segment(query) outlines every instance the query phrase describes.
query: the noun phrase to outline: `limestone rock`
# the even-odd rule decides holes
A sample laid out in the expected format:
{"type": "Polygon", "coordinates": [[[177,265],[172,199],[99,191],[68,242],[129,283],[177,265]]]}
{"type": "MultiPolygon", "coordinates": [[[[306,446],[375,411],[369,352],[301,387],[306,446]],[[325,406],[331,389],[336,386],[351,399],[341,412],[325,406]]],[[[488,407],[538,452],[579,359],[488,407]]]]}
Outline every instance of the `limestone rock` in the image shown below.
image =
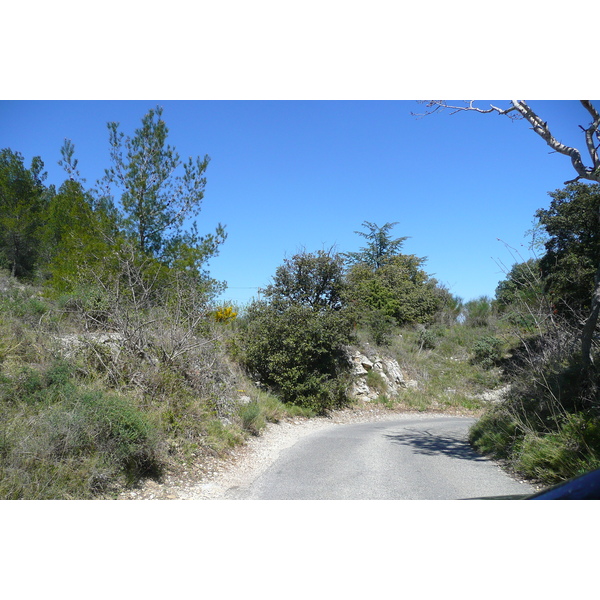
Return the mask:
{"type": "Polygon", "coordinates": [[[359,377],[367,374],[374,366],[372,361],[355,349],[354,351],[350,352],[348,357],[352,365],[352,374],[359,377]]]}
{"type": "Polygon", "coordinates": [[[408,387],[403,373],[397,361],[393,358],[372,354],[368,357],[355,348],[348,348],[347,353],[348,359],[352,365],[351,372],[353,380],[350,389],[350,397],[367,401],[376,399],[381,393],[381,389],[375,389],[370,387],[367,380],[367,375],[371,370],[379,375],[378,379],[384,384],[385,392],[388,396],[393,396],[398,394],[400,388],[408,387]]]}

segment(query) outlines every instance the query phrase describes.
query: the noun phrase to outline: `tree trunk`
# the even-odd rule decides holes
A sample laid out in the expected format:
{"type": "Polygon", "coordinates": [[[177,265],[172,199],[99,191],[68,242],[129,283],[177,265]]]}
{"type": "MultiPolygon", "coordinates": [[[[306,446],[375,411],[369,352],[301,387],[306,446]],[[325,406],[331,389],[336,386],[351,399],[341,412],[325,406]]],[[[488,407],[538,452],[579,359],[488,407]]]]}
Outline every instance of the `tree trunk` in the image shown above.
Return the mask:
{"type": "Polygon", "coordinates": [[[586,320],[582,331],[581,342],[583,368],[586,374],[593,363],[592,347],[594,335],[600,312],[600,264],[595,275],[595,288],[592,297],[590,314],[586,320]]]}
{"type": "MultiPolygon", "coordinates": [[[[584,373],[587,374],[593,362],[593,348],[592,350],[593,339],[600,312],[600,260],[595,274],[594,281],[595,285],[591,300],[590,314],[586,320],[583,328],[581,338],[582,360],[584,373]]],[[[600,207],[598,213],[598,224],[600,227],[600,207]]]]}

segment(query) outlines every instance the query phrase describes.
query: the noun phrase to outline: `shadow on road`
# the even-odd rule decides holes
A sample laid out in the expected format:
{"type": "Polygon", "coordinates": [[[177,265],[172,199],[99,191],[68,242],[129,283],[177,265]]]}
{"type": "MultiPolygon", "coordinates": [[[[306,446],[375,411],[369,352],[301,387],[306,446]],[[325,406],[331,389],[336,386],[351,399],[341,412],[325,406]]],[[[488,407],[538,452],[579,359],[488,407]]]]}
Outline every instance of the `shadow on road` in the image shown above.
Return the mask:
{"type": "Polygon", "coordinates": [[[467,441],[458,436],[432,434],[425,430],[410,430],[408,429],[400,433],[386,434],[384,436],[394,443],[403,445],[412,446],[414,451],[419,454],[432,455],[438,455],[440,454],[459,459],[475,461],[485,461],[486,459],[473,450],[467,441]]]}

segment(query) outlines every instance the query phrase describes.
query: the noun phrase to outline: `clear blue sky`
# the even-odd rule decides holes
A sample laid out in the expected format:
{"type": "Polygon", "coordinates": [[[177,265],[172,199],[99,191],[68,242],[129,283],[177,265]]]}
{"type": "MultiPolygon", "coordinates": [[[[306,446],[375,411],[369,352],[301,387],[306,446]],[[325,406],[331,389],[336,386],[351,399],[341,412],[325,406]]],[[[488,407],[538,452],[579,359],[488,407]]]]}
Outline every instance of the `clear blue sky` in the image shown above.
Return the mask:
{"type": "MultiPolygon", "coordinates": [[[[364,242],[355,232],[365,220],[379,224],[398,221],[392,234],[409,237],[402,251],[427,258],[425,269],[464,301],[483,295],[492,296],[504,274],[498,262],[509,268],[514,260],[504,244],[518,249],[524,259],[529,257],[527,231],[531,228],[535,211],[549,204],[548,192],[557,189],[574,176],[569,158],[551,152],[525,121],[515,122],[497,115],[442,113],[417,120],[410,112],[424,109],[414,101],[160,101],[4,101],[0,102],[0,145],[22,153],[28,165],[33,156],[41,156],[48,172],[48,183],[60,184],[66,176],[57,163],[64,138],[73,141],[81,175],[91,186],[109,164],[107,121],[119,121],[124,132],[131,134],[147,110],[161,104],[169,131],[169,143],[175,146],[182,157],[210,155],[205,198],[198,222],[200,232],[212,232],[219,221],[225,225],[229,237],[209,266],[212,276],[229,284],[223,299],[244,304],[269,282],[279,264],[302,247],[312,252],[335,245],[340,252],[357,250],[364,242]]],[[[529,101],[561,141],[583,149],[579,125],[588,126],[589,117],[577,101],[529,101]]]]}

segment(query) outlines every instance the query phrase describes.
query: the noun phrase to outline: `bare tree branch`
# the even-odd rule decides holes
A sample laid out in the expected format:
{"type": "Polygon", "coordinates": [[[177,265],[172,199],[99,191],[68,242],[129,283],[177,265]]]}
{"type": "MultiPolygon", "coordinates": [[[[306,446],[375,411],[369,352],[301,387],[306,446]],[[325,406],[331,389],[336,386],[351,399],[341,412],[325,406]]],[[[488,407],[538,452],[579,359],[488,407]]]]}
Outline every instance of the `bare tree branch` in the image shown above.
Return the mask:
{"type": "Polygon", "coordinates": [[[433,114],[438,111],[449,109],[453,112],[449,114],[455,114],[462,111],[470,111],[485,114],[496,112],[501,115],[506,115],[513,119],[521,118],[517,115],[513,115],[509,114],[516,110],[516,106],[511,106],[505,109],[502,109],[491,104],[489,109],[484,109],[474,106],[474,100],[464,101],[466,106],[459,106],[449,105],[445,100],[432,100],[427,102],[426,106],[427,110],[423,113],[415,113],[411,112],[411,115],[419,118],[433,114]]]}
{"type": "Polygon", "coordinates": [[[593,138],[595,134],[600,143],[600,133],[599,129],[600,125],[600,114],[589,100],[582,100],[581,102],[584,107],[589,112],[593,119],[593,121],[590,126],[586,129],[582,127],[585,133],[587,147],[590,157],[592,160],[594,170],[597,171],[600,166],[600,162],[598,154],[598,146],[594,146],[594,142],[593,138]]]}
{"type": "Polygon", "coordinates": [[[442,100],[431,100],[426,102],[426,111],[422,113],[410,113],[414,116],[421,118],[435,113],[439,111],[449,109],[452,114],[465,111],[487,114],[494,112],[500,115],[505,115],[512,119],[522,118],[528,121],[532,126],[533,131],[545,140],[548,145],[555,151],[569,157],[577,174],[576,178],[565,182],[565,184],[572,183],[581,179],[600,182],[600,161],[598,153],[598,146],[594,146],[594,134],[600,140],[600,114],[589,100],[580,101],[592,117],[593,121],[588,128],[580,127],[584,131],[586,146],[592,162],[592,167],[586,167],[583,162],[580,151],[576,148],[561,143],[553,136],[546,122],[523,100],[511,100],[511,106],[504,109],[492,105],[487,109],[476,107],[473,100],[464,101],[465,106],[453,106],[442,100]]]}
{"type": "MultiPolygon", "coordinates": [[[[600,182],[600,172],[596,172],[599,166],[597,156],[595,162],[593,152],[591,155],[594,162],[591,168],[585,167],[582,161],[581,154],[579,150],[561,143],[553,136],[547,124],[529,107],[525,101],[520,100],[511,100],[512,104],[520,113],[532,126],[533,131],[543,138],[550,147],[557,152],[570,157],[573,166],[579,177],[564,183],[571,183],[580,179],[585,179],[600,182]]],[[[593,123],[586,131],[586,138],[591,137],[594,130],[598,128],[598,123],[596,127],[593,123]]],[[[590,146],[588,142],[587,146],[589,151],[590,146]]],[[[582,101],[582,103],[590,101],[582,101]]]]}

